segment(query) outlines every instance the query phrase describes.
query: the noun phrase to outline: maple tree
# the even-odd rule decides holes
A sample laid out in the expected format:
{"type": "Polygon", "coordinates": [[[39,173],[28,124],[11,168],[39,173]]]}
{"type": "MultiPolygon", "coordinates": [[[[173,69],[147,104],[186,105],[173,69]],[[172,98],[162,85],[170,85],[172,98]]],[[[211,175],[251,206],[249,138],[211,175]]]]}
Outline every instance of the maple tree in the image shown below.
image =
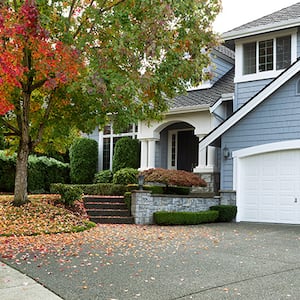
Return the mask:
{"type": "Polygon", "coordinates": [[[52,0],[48,1],[40,0],[7,0],[0,3],[0,123],[6,137],[18,140],[18,151],[14,203],[21,205],[27,201],[27,162],[29,153],[40,144],[50,142],[57,143],[61,137],[66,136],[75,127],[85,132],[93,129],[98,125],[103,126],[108,120],[108,113],[116,127],[140,120],[148,120],[160,118],[167,109],[171,98],[187,89],[187,84],[196,84],[212,75],[204,69],[210,64],[209,52],[218,42],[218,38],[213,31],[211,25],[220,9],[220,0],[197,0],[175,1],[147,0],[143,1],[127,0],[52,0]]]}

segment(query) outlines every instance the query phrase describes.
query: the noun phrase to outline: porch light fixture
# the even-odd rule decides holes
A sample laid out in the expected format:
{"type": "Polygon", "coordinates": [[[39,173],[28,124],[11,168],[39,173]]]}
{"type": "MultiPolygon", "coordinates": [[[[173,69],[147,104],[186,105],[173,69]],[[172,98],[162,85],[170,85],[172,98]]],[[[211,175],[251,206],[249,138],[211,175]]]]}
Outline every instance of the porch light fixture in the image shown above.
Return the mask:
{"type": "Polygon", "coordinates": [[[224,159],[228,159],[230,157],[230,153],[228,148],[227,147],[226,145],[223,149],[223,155],[224,159]]]}
{"type": "Polygon", "coordinates": [[[139,174],[138,177],[138,184],[139,190],[143,190],[144,180],[144,175],[139,174]]]}

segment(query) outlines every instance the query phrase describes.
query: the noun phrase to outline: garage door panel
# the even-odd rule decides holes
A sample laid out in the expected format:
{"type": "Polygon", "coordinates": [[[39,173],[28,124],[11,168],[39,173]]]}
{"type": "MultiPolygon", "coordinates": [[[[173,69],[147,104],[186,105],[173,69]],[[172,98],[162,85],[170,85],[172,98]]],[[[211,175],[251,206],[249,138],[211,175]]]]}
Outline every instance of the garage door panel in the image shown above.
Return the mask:
{"type": "Polygon", "coordinates": [[[276,223],[285,223],[300,224],[300,154],[300,150],[287,150],[261,154],[239,159],[240,181],[238,194],[238,215],[237,219],[241,221],[269,222],[276,223]],[[296,197],[299,200],[295,201],[296,197]]]}

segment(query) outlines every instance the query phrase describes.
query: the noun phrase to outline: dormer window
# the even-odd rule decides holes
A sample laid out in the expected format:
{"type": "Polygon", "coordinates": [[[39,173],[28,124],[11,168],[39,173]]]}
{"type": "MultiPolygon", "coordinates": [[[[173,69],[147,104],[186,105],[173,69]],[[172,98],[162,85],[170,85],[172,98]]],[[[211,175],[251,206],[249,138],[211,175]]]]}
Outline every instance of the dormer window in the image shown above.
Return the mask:
{"type": "Polygon", "coordinates": [[[243,75],[268,71],[279,70],[283,69],[287,67],[291,64],[291,35],[282,37],[254,42],[243,44],[243,75]]]}
{"type": "Polygon", "coordinates": [[[271,79],[276,77],[284,70],[292,64],[297,58],[297,29],[292,29],[290,30],[285,30],[280,32],[276,32],[244,38],[237,40],[235,45],[236,55],[236,71],[235,82],[242,82],[265,79],[271,79]]]}

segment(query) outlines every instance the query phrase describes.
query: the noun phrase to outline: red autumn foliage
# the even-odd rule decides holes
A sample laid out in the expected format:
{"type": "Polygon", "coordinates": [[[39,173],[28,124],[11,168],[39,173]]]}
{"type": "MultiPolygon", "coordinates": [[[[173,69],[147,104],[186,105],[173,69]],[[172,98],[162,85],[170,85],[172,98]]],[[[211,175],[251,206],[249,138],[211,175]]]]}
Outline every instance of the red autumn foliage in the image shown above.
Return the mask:
{"type": "Polygon", "coordinates": [[[141,172],[141,175],[143,175],[145,180],[145,182],[155,182],[162,183],[167,185],[180,186],[198,186],[203,187],[207,186],[206,182],[202,179],[196,174],[182,170],[171,170],[159,168],[151,168],[153,169],[146,170],[141,172]]]}
{"type": "Polygon", "coordinates": [[[36,89],[41,88],[47,91],[52,90],[59,86],[72,81],[77,77],[82,66],[79,60],[79,54],[76,50],[60,41],[51,38],[46,30],[41,27],[39,20],[39,12],[33,1],[26,0],[19,10],[15,11],[11,8],[5,5],[0,7],[0,39],[1,43],[0,52],[0,116],[15,108],[15,100],[13,96],[17,90],[26,93],[30,93],[36,89]]]}

